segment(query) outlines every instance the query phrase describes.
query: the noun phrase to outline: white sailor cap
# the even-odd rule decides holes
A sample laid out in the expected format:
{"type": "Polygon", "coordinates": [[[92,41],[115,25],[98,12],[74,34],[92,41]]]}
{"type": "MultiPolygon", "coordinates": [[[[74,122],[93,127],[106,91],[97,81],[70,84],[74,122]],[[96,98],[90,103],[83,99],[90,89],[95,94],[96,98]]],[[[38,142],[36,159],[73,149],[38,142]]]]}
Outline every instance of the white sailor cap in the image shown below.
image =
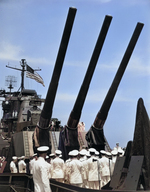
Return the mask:
{"type": "Polygon", "coordinates": [[[102,154],[106,154],[106,151],[105,150],[101,150],[100,153],[102,154]]]}
{"type": "Polygon", "coordinates": [[[63,153],[59,150],[55,150],[55,154],[60,155],[63,153]]]}
{"type": "Polygon", "coordinates": [[[79,153],[81,155],[86,155],[87,151],[86,149],[82,149],[79,153]]]}
{"type": "Polygon", "coordinates": [[[72,156],[72,151],[71,151],[67,154],[70,156],[72,156]]]}
{"type": "Polygon", "coordinates": [[[99,155],[99,152],[97,151],[95,151],[95,155],[99,155]]]}
{"type": "Polygon", "coordinates": [[[109,152],[106,152],[107,157],[108,156],[109,156],[113,155],[109,152]]]}
{"type": "Polygon", "coordinates": [[[37,150],[39,152],[44,153],[48,151],[49,149],[49,147],[47,146],[40,146],[42,147],[38,147],[37,150]]]}
{"type": "Polygon", "coordinates": [[[125,152],[120,148],[118,150],[118,153],[122,153],[121,154],[125,152]]]}
{"type": "Polygon", "coordinates": [[[89,152],[94,152],[95,154],[96,150],[96,149],[93,148],[89,148],[89,152]]]}
{"type": "Polygon", "coordinates": [[[17,156],[13,156],[12,159],[14,160],[18,159],[17,156]]]}
{"type": "Polygon", "coordinates": [[[117,155],[118,154],[117,150],[112,150],[111,153],[113,156],[117,155]]]}
{"type": "Polygon", "coordinates": [[[87,151],[86,156],[89,157],[91,156],[89,151],[87,151]]]}
{"type": "Polygon", "coordinates": [[[31,156],[33,157],[37,156],[37,153],[36,153],[31,156]]]}
{"type": "Polygon", "coordinates": [[[72,152],[72,156],[77,156],[79,154],[78,150],[73,150],[72,152]]]}
{"type": "Polygon", "coordinates": [[[53,153],[48,156],[52,157],[56,155],[55,154],[53,153]]]}
{"type": "Polygon", "coordinates": [[[20,158],[21,160],[25,158],[25,156],[21,156],[20,158]]]}

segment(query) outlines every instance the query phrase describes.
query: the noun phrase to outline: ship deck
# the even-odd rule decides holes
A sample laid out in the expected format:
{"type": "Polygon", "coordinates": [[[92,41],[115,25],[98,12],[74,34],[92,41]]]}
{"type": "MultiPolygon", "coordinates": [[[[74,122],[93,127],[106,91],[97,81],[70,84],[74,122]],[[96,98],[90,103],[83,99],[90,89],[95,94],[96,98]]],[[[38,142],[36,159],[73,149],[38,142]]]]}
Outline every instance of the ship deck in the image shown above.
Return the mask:
{"type": "MultiPolygon", "coordinates": [[[[11,192],[33,192],[34,190],[34,185],[32,175],[28,174],[18,173],[1,173],[0,176],[0,191],[11,192]]],[[[87,189],[78,187],[64,183],[61,183],[56,181],[52,179],[50,179],[50,184],[52,191],[59,192],[84,192],[82,191],[89,192],[94,192],[98,191],[105,192],[109,192],[112,190],[99,190],[87,189]]],[[[125,192],[126,190],[113,190],[113,192],[125,192]]],[[[130,192],[134,192],[136,191],[131,190],[130,192]]],[[[140,190],[140,192],[145,192],[142,190],[140,190]]],[[[129,192],[129,190],[126,191],[128,191],[129,192]]]]}

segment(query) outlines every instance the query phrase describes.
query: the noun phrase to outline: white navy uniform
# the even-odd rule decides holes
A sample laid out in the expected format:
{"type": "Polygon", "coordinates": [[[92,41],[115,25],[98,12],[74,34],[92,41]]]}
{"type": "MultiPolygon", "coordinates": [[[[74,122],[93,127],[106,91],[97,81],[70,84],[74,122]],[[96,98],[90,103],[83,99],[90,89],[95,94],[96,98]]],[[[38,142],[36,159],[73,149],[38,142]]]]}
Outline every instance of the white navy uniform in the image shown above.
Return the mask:
{"type": "Polygon", "coordinates": [[[88,167],[87,160],[85,158],[85,156],[81,158],[78,160],[82,163],[83,169],[83,186],[84,188],[88,188],[87,180],[88,178],[88,167]]]}
{"type": "Polygon", "coordinates": [[[100,183],[99,185],[100,179],[100,177],[98,169],[99,163],[97,157],[93,156],[92,156],[87,160],[88,168],[88,176],[89,188],[92,189],[99,189],[100,187],[100,183]]]}
{"type": "Polygon", "coordinates": [[[112,157],[110,169],[111,171],[111,177],[113,175],[114,169],[116,163],[117,157],[118,152],[114,150],[110,153],[112,153],[112,157]]]}
{"type": "Polygon", "coordinates": [[[43,157],[39,157],[38,160],[35,161],[33,168],[33,174],[34,188],[34,192],[51,192],[49,180],[49,168],[48,164],[43,157]]]}
{"type": "Polygon", "coordinates": [[[64,164],[64,160],[57,156],[51,163],[51,176],[54,180],[55,179],[60,182],[63,182],[64,178],[64,171],[65,165],[64,164]]]}
{"type": "Polygon", "coordinates": [[[33,174],[33,167],[36,160],[35,159],[34,157],[29,163],[30,174],[33,174]]]}
{"type": "Polygon", "coordinates": [[[46,161],[47,165],[48,165],[49,173],[49,180],[51,177],[51,164],[46,161]]]}
{"type": "Polygon", "coordinates": [[[11,161],[10,165],[10,169],[11,173],[17,173],[18,171],[16,165],[14,161],[11,161]]]}
{"type": "Polygon", "coordinates": [[[26,173],[26,164],[23,159],[19,161],[18,164],[19,173],[26,173]]]}
{"type": "Polygon", "coordinates": [[[65,169],[64,174],[64,179],[65,183],[69,183],[69,173],[68,175],[69,171],[68,172],[69,168],[69,165],[72,160],[70,159],[72,158],[70,158],[66,160],[64,166],[65,164],[65,168],[64,171],[65,169]]]}
{"type": "Polygon", "coordinates": [[[81,187],[82,187],[83,181],[83,173],[84,175],[83,171],[84,172],[82,163],[81,163],[75,156],[69,164],[68,167],[69,174],[68,172],[69,176],[69,183],[73,185],[75,185],[81,187]]]}
{"type": "Polygon", "coordinates": [[[101,187],[102,187],[107,184],[110,180],[110,172],[109,163],[109,159],[107,157],[103,156],[102,157],[99,161],[100,165],[101,179],[101,187]]]}

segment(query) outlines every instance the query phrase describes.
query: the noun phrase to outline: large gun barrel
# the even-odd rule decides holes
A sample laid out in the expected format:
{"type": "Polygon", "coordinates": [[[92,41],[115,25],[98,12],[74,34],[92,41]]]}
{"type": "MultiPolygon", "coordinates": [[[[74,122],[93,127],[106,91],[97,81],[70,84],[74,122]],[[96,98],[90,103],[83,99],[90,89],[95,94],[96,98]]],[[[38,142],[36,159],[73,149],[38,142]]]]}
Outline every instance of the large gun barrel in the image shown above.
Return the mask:
{"type": "Polygon", "coordinates": [[[76,128],[78,124],[81,114],[81,113],[84,103],[89,87],[94,71],[99,57],[101,51],[107,34],[112,18],[112,16],[110,16],[106,15],[100,32],[91,58],[86,74],[83,82],[78,95],[72,111],[69,117],[67,124],[68,127],[72,128],[76,128]]]}
{"type": "Polygon", "coordinates": [[[103,125],[106,119],[110,108],[116,93],[119,85],[120,83],[126,68],[130,58],[135,46],[140,34],[143,27],[143,24],[141,23],[137,23],[136,27],[130,41],[125,53],[119,67],[114,79],[110,88],[107,94],[100,110],[97,115],[93,125],[94,125],[94,127],[101,129],[103,128],[103,125]]]}
{"type": "Polygon", "coordinates": [[[59,148],[64,151],[63,154],[63,158],[66,159],[67,159],[68,155],[68,152],[72,150],[73,149],[79,149],[78,134],[77,126],[79,122],[83,105],[86,97],[91,80],[97,63],[101,50],[111,22],[112,18],[111,16],[105,16],[105,20],[104,21],[97,41],[91,59],[83,82],[78,95],[72,111],[69,117],[67,124],[64,128],[61,133],[59,145],[59,148]]]}
{"type": "Polygon", "coordinates": [[[86,139],[89,147],[95,147],[97,150],[104,149],[105,143],[105,139],[103,133],[103,126],[108,115],[109,110],[113,101],[114,97],[116,93],[121,80],[126,68],[130,58],[135,46],[141,32],[144,24],[142,23],[137,23],[136,27],[130,41],[122,60],[114,79],[110,88],[98,113],[93,124],[93,125],[87,133],[86,135],[86,139]]]}
{"type": "Polygon", "coordinates": [[[66,52],[69,41],[70,36],[74,21],[75,16],[77,9],[75,8],[69,8],[69,10],[65,26],[61,41],[57,57],[53,73],[49,87],[46,97],[42,112],[41,113],[41,114],[38,127],[40,132],[39,134],[37,133],[39,137],[38,140],[39,140],[39,144],[40,146],[45,145],[49,146],[49,123],[52,115],[52,111],[55,98],[59,80],[66,52]]]}

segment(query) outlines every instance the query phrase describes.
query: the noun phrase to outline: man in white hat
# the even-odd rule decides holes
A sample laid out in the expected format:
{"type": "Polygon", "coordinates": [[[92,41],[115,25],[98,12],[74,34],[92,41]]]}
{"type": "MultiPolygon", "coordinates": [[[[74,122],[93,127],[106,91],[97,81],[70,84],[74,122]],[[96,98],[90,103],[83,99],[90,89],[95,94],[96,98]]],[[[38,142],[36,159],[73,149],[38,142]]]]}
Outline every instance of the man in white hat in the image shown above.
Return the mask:
{"type": "Polygon", "coordinates": [[[86,149],[82,149],[79,153],[80,155],[80,159],[78,160],[82,163],[83,167],[83,177],[84,175],[83,180],[83,186],[84,188],[88,188],[88,180],[87,182],[88,176],[88,169],[87,160],[86,153],[87,155],[87,150],[86,149]]]}
{"type": "Polygon", "coordinates": [[[59,150],[56,150],[55,153],[55,157],[56,155],[55,160],[54,158],[51,164],[51,177],[56,180],[60,182],[64,182],[64,170],[65,172],[64,168],[65,170],[64,160],[60,158],[60,155],[63,153],[59,150]]]}
{"type": "Polygon", "coordinates": [[[11,173],[17,173],[18,172],[16,164],[17,162],[17,158],[18,157],[14,156],[13,155],[12,160],[10,163],[10,169],[11,173]]]}
{"type": "Polygon", "coordinates": [[[100,186],[100,179],[99,170],[98,172],[99,168],[98,169],[99,165],[98,159],[95,155],[96,151],[94,148],[90,148],[89,150],[91,157],[87,160],[88,168],[88,180],[89,188],[92,189],[98,189],[102,188],[100,186]]]}
{"type": "Polygon", "coordinates": [[[111,177],[113,174],[115,165],[117,158],[117,154],[119,153],[115,150],[112,150],[111,152],[112,156],[111,167],[111,177]]]}
{"type": "Polygon", "coordinates": [[[65,162],[65,168],[64,177],[64,181],[65,183],[69,183],[69,177],[70,179],[69,172],[69,165],[72,160],[73,156],[72,155],[72,151],[71,151],[68,153],[69,159],[68,158],[65,162]]]}
{"type": "Polygon", "coordinates": [[[83,171],[84,169],[83,174],[84,177],[83,178],[83,186],[84,188],[88,188],[88,171],[87,158],[86,153],[87,155],[87,150],[86,149],[82,149],[79,153],[80,155],[80,159],[78,160],[82,163],[83,167],[83,171]]]}
{"type": "Polygon", "coordinates": [[[34,188],[34,192],[51,192],[50,184],[49,179],[49,168],[48,164],[45,160],[47,153],[49,149],[49,147],[47,146],[40,146],[42,147],[38,147],[37,149],[39,156],[37,160],[35,162],[33,168],[33,174],[34,188]]]}
{"type": "Polygon", "coordinates": [[[54,153],[52,153],[49,155],[50,159],[50,163],[52,163],[52,162],[55,158],[56,157],[54,153]]]}
{"type": "Polygon", "coordinates": [[[73,158],[72,157],[72,161],[71,161],[68,166],[69,182],[72,185],[76,185],[74,186],[82,187],[83,183],[83,177],[84,179],[83,172],[83,166],[81,162],[77,159],[79,151],[78,153],[78,150],[73,150],[71,154],[73,158]]]}
{"type": "Polygon", "coordinates": [[[102,187],[107,184],[110,180],[110,171],[109,164],[109,160],[106,156],[106,151],[102,150],[100,152],[102,157],[101,158],[99,161],[100,165],[100,169],[101,179],[101,187],[102,187]]]}
{"type": "Polygon", "coordinates": [[[118,151],[118,155],[119,157],[123,157],[124,155],[124,150],[121,148],[119,148],[118,151]]]}
{"type": "Polygon", "coordinates": [[[19,173],[26,173],[26,164],[24,160],[25,158],[25,156],[21,156],[20,158],[20,162],[19,160],[18,165],[19,173]]]}
{"type": "Polygon", "coordinates": [[[38,159],[37,154],[36,152],[34,155],[33,153],[32,160],[30,160],[29,164],[30,174],[33,174],[33,167],[36,160],[38,159]]]}
{"type": "Polygon", "coordinates": [[[115,149],[117,151],[119,156],[123,156],[124,154],[124,150],[120,147],[118,141],[116,144],[116,147],[114,147],[114,151],[115,149]]]}

